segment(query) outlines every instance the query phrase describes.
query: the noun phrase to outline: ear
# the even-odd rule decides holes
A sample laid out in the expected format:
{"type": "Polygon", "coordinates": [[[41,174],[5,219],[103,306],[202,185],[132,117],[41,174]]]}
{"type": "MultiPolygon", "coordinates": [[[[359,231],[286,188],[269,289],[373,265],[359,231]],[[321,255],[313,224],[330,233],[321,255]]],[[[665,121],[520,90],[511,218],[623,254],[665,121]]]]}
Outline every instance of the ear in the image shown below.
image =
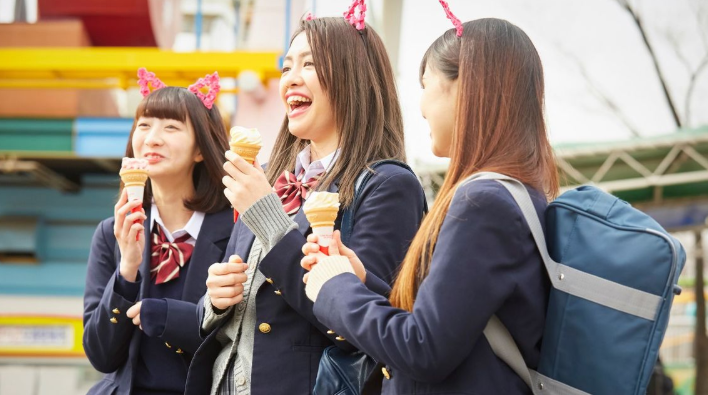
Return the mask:
{"type": "Polygon", "coordinates": [[[200,151],[197,151],[197,152],[194,159],[195,163],[198,163],[203,161],[204,159],[200,151]]]}

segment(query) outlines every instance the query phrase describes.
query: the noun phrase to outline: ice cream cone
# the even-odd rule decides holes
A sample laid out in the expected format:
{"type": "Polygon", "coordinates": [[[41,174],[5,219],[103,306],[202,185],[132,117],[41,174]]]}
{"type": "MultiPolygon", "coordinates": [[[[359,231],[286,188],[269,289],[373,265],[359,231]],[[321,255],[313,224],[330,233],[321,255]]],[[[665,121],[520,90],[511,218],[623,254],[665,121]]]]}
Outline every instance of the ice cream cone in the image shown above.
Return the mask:
{"type": "Polygon", "coordinates": [[[331,226],[333,227],[338,213],[338,207],[319,207],[315,208],[311,208],[305,211],[306,216],[312,228],[324,227],[331,226]]]}
{"type": "Polygon", "coordinates": [[[334,224],[339,211],[339,196],[337,193],[321,192],[312,192],[304,204],[303,210],[307,219],[310,223],[313,233],[318,236],[318,243],[322,252],[328,255],[334,229],[334,224]]]}
{"type": "Polygon", "coordinates": [[[230,143],[230,147],[232,152],[236,153],[249,163],[253,164],[261,148],[261,145],[256,145],[241,143],[230,143]]]}
{"type": "Polygon", "coordinates": [[[143,200],[144,187],[148,178],[148,173],[146,169],[121,169],[120,175],[128,194],[128,201],[143,200]]]}

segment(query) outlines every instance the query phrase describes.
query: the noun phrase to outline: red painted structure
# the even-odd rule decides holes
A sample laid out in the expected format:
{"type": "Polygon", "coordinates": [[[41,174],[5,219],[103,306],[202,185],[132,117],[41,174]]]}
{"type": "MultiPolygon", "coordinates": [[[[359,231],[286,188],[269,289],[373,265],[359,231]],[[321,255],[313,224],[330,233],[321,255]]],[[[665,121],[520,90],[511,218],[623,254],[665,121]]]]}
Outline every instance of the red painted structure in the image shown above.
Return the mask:
{"type": "Polygon", "coordinates": [[[171,49],[176,35],[180,28],[181,21],[180,0],[38,0],[38,11],[40,20],[68,18],[80,18],[89,36],[93,46],[111,46],[158,47],[171,49]]]}

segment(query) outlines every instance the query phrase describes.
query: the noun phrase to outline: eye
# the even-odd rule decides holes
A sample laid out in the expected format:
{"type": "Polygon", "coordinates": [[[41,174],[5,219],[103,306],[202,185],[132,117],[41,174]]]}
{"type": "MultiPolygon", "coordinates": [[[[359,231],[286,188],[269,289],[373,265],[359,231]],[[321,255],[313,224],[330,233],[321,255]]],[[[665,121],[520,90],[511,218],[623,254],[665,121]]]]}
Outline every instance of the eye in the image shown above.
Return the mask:
{"type": "Polygon", "coordinates": [[[290,71],[291,68],[289,67],[283,67],[281,71],[282,74],[285,74],[286,72],[290,71]]]}
{"type": "Polygon", "coordinates": [[[145,123],[139,123],[138,126],[140,128],[145,128],[149,127],[149,124],[145,123]]]}
{"type": "Polygon", "coordinates": [[[314,63],[311,61],[305,61],[304,64],[305,67],[312,66],[314,66],[314,63]]]}

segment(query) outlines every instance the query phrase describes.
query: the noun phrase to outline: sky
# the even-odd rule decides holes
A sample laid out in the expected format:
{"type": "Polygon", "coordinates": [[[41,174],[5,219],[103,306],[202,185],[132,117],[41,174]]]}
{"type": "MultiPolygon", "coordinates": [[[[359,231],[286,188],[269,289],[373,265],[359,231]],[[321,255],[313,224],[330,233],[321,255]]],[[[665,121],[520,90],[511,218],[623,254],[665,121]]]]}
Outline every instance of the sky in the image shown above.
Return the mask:
{"type": "MultiPolygon", "coordinates": [[[[595,141],[623,140],[633,137],[628,127],[592,90],[599,91],[617,105],[627,122],[643,137],[676,132],[676,128],[649,54],[630,15],[613,0],[450,0],[450,9],[463,21],[489,17],[505,19],[517,25],[527,33],[537,48],[543,63],[546,86],[546,110],[548,131],[554,144],[595,141]]],[[[419,61],[427,48],[445,29],[452,27],[437,1],[404,0],[401,49],[398,67],[400,93],[408,138],[408,155],[418,161],[438,163],[429,150],[429,131],[419,109],[420,89],[418,78],[419,61]]],[[[690,77],[667,37],[674,37],[683,56],[695,68],[707,51],[700,41],[695,15],[690,6],[700,4],[693,0],[643,0],[632,2],[642,15],[650,42],[654,45],[671,91],[679,105],[679,112],[683,114],[686,91],[690,77]]],[[[708,70],[699,76],[693,95],[691,125],[698,126],[708,122],[708,112],[702,110],[708,102],[708,70]]],[[[704,18],[703,32],[708,34],[708,18],[704,18]]]]}

